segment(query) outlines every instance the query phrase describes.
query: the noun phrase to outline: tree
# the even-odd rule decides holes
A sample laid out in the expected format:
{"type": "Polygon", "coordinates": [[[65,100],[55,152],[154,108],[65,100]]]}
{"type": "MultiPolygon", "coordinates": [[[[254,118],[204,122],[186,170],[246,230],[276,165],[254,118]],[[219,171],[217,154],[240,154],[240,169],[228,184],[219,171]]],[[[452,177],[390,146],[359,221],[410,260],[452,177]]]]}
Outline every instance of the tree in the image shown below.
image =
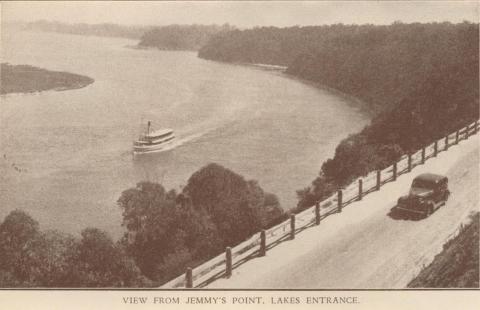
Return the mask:
{"type": "Polygon", "coordinates": [[[133,256],[144,274],[157,281],[166,281],[182,268],[184,269],[187,263],[193,264],[197,261],[218,253],[221,248],[222,241],[215,227],[206,213],[192,207],[190,199],[184,194],[177,195],[175,191],[166,192],[162,185],[146,182],[139,182],[136,187],[123,192],[118,202],[119,207],[123,209],[124,223],[127,229],[123,242],[129,254],[133,256]],[[176,260],[177,264],[172,263],[176,260]]]}
{"type": "Polygon", "coordinates": [[[142,285],[145,281],[141,275],[140,271],[132,260],[128,258],[119,246],[114,243],[107,233],[95,228],[87,228],[81,232],[82,238],[78,245],[77,250],[78,255],[75,259],[75,268],[73,272],[73,276],[77,285],[84,287],[137,287],[142,285]]]}
{"type": "Polygon", "coordinates": [[[148,281],[143,277],[131,258],[128,258],[120,245],[116,245],[105,232],[92,228],[83,231],[81,240],[69,235],[55,231],[40,232],[38,223],[23,211],[15,210],[8,215],[0,226],[0,287],[135,287],[149,285],[148,281]]]}
{"type": "Polygon", "coordinates": [[[55,231],[48,231],[44,232],[40,232],[28,254],[31,259],[28,263],[30,270],[29,272],[34,281],[36,287],[76,287],[81,286],[75,280],[72,274],[77,262],[76,260],[78,241],[73,236],[55,231]]]}
{"type": "Polygon", "coordinates": [[[212,163],[200,169],[191,176],[188,181],[184,191],[191,199],[193,205],[196,209],[205,211],[211,218],[215,224],[224,240],[224,246],[231,246],[240,242],[261,228],[261,220],[258,215],[259,209],[264,208],[264,201],[263,192],[259,187],[252,183],[248,183],[243,177],[217,164],[212,163]]]}
{"type": "Polygon", "coordinates": [[[28,214],[21,210],[14,210],[6,217],[0,227],[0,261],[0,267],[3,279],[6,283],[2,284],[5,286],[19,284],[23,286],[31,286],[35,284],[35,280],[33,276],[31,267],[34,259],[29,254],[33,251],[35,242],[39,235],[39,226],[38,222],[32,219],[28,214]]]}

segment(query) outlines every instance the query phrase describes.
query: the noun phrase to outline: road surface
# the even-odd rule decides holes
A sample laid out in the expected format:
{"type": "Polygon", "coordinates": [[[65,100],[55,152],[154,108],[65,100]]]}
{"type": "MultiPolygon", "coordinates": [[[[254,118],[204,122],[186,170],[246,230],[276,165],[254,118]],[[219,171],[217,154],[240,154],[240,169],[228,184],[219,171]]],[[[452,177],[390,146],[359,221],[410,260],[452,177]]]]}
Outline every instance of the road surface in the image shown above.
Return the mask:
{"type": "Polygon", "coordinates": [[[462,222],[468,221],[469,214],[479,210],[479,161],[478,134],[444,152],[439,153],[437,158],[428,160],[424,165],[418,166],[410,173],[400,176],[396,182],[388,183],[382,187],[381,191],[372,193],[359,202],[354,203],[344,208],[342,213],[328,217],[318,226],[310,228],[298,234],[295,240],[285,242],[267,252],[267,257],[256,258],[234,269],[232,277],[228,279],[220,279],[210,284],[207,288],[332,288],[336,289],[357,288],[404,288],[410,280],[442,250],[442,246],[462,222]],[[391,215],[390,211],[395,205],[398,197],[406,193],[414,177],[423,172],[446,174],[449,178],[449,184],[452,194],[448,202],[428,218],[413,220],[391,215]]]}

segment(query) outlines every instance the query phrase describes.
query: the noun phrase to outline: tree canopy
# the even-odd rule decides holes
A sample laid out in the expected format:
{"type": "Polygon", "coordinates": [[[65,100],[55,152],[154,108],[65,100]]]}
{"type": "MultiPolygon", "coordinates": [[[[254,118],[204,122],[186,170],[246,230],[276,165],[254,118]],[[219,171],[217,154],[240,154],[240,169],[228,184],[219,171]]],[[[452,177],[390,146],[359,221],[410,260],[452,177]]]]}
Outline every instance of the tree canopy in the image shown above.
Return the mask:
{"type": "Polygon", "coordinates": [[[131,258],[127,257],[119,245],[115,244],[105,232],[91,228],[85,229],[80,240],[72,236],[56,231],[41,231],[37,222],[22,210],[13,210],[0,225],[0,279],[0,287],[111,287],[128,286],[132,287],[149,285],[149,281],[143,277],[131,258]]]}
{"type": "Polygon", "coordinates": [[[272,194],[265,193],[255,181],[247,181],[241,176],[217,164],[209,164],[196,172],[191,176],[182,192],[178,193],[172,190],[167,192],[161,185],[148,182],[139,182],[136,187],[124,191],[118,201],[118,205],[123,211],[123,224],[127,229],[123,241],[129,254],[133,257],[143,273],[155,281],[164,282],[184,271],[186,266],[195,266],[225,250],[225,246],[232,246],[244,240],[264,226],[268,225],[282,214],[277,198],[272,194]]]}

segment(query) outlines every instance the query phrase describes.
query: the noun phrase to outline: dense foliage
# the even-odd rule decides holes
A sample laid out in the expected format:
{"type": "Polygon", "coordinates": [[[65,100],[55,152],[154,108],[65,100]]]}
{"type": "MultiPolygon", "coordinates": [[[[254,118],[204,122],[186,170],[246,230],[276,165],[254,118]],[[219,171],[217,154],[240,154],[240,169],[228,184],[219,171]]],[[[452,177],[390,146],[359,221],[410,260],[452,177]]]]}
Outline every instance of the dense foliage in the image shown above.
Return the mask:
{"type": "Polygon", "coordinates": [[[224,61],[288,65],[287,73],[354,96],[364,102],[376,117],[361,133],[348,137],[337,147],[334,158],[324,163],[318,178],[308,187],[298,192],[300,200],[299,207],[303,208],[312,204],[353,179],[375,169],[381,169],[397,160],[400,156],[448,133],[478,118],[479,113],[478,90],[478,54],[478,25],[466,22],[459,24],[443,23],[421,24],[404,24],[399,22],[386,26],[362,25],[343,25],[279,28],[270,27],[258,28],[242,31],[238,30],[216,36],[198,53],[200,57],[224,61]]]}
{"type": "MultiPolygon", "coordinates": [[[[311,205],[315,201],[329,195],[333,189],[343,186],[355,178],[376,169],[382,169],[398,160],[402,154],[409,153],[474,121],[479,118],[479,74],[478,25],[465,23],[457,25],[444,24],[434,25],[412,25],[412,33],[406,33],[407,25],[392,25],[392,29],[398,28],[404,30],[403,41],[396,37],[403,44],[397,44],[394,51],[389,49],[392,43],[388,40],[374,44],[364,51],[358,50],[363,56],[345,56],[342,60],[343,68],[348,68],[348,63],[356,57],[355,65],[363,64],[359,74],[350,73],[358,78],[349,80],[339,72],[348,82],[338,82],[342,90],[373,103],[379,113],[365,129],[341,142],[336,149],[334,158],[325,162],[319,175],[310,188],[299,192],[300,196],[300,207],[311,205]],[[393,57],[376,55],[387,48],[393,57]],[[370,64],[383,63],[384,66],[372,69],[370,64]],[[395,72],[388,72],[392,66],[395,72]],[[381,59],[391,59],[388,63],[381,59]]],[[[336,85],[335,80],[322,74],[315,77],[308,77],[328,85],[336,85]]],[[[293,65],[289,71],[295,74],[303,74],[313,69],[301,70],[293,65]]],[[[342,53],[337,50],[337,56],[323,58],[328,63],[330,59],[341,57],[342,53]]]]}
{"type": "Polygon", "coordinates": [[[156,281],[163,282],[183,272],[186,266],[194,266],[224,251],[226,246],[232,246],[244,240],[281,215],[282,211],[275,196],[264,193],[255,181],[247,181],[239,175],[216,164],[210,164],[193,174],[181,194],[174,191],[166,192],[162,185],[146,182],[138,183],[136,188],[132,188],[123,192],[118,202],[123,211],[123,224],[127,230],[123,241],[129,254],[133,257],[144,274],[156,281]]]}
{"type": "MultiPolygon", "coordinates": [[[[316,27],[293,27],[287,28],[265,27],[256,27],[252,29],[240,30],[236,29],[229,32],[221,33],[215,36],[204,46],[199,51],[199,57],[219,61],[246,63],[257,63],[275,65],[283,65],[287,66],[299,55],[304,51],[311,49],[310,45],[315,44],[320,45],[326,32],[329,31],[330,27],[314,26],[316,27]]],[[[330,32],[334,33],[335,28],[332,28],[330,32]]]]}
{"type": "Polygon", "coordinates": [[[38,223],[23,211],[15,210],[10,213],[0,225],[0,278],[0,287],[111,287],[128,286],[132,287],[149,285],[149,281],[143,277],[132,259],[126,256],[121,247],[113,242],[106,233],[94,228],[88,228],[82,231],[80,239],[55,231],[40,231],[38,223]]]}
{"type": "Polygon", "coordinates": [[[171,25],[153,28],[145,32],[138,45],[140,47],[153,47],[164,50],[197,50],[201,47],[214,35],[232,30],[233,28],[227,24],[221,26],[215,25],[171,25]]]}
{"type": "Polygon", "coordinates": [[[0,94],[17,93],[24,93],[42,91],[54,89],[55,90],[62,90],[79,88],[84,87],[94,82],[94,80],[85,76],[64,72],[51,71],[27,65],[11,65],[7,63],[2,63],[0,71],[0,94]]]}
{"type": "Polygon", "coordinates": [[[457,237],[447,242],[443,247],[443,251],[436,256],[432,263],[421,271],[419,275],[408,284],[408,287],[415,288],[479,288],[479,227],[480,219],[478,211],[471,219],[473,220],[463,228],[457,237]]]}

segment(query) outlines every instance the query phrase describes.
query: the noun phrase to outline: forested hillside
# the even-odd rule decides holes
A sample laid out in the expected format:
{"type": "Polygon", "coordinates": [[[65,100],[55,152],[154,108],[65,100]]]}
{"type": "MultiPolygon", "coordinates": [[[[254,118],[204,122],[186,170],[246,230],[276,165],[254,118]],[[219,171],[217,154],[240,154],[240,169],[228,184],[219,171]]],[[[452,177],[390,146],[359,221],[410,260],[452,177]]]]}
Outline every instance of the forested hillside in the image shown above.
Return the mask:
{"type": "Polygon", "coordinates": [[[329,27],[293,27],[287,28],[265,27],[257,27],[252,29],[240,30],[237,29],[229,32],[221,33],[215,36],[204,46],[199,51],[199,57],[206,59],[229,62],[252,63],[257,63],[288,66],[296,57],[306,51],[310,50],[313,42],[320,45],[328,31],[329,27]]]}
{"type": "Polygon", "coordinates": [[[372,104],[377,115],[363,131],[344,140],[336,149],[334,158],[326,161],[322,166],[321,172],[310,188],[300,191],[300,207],[311,204],[357,177],[376,169],[382,169],[398,160],[401,155],[411,152],[479,118],[479,74],[478,25],[464,23],[458,25],[442,24],[434,25],[390,26],[403,31],[403,40],[392,34],[391,37],[403,43],[392,43],[388,41],[373,41],[373,47],[360,49],[350,58],[339,50],[333,55],[316,58],[327,60],[316,67],[307,59],[305,64],[298,60],[289,68],[289,72],[341,90],[372,104]],[[337,68],[329,62],[339,59],[337,68]],[[410,33],[405,30],[412,26],[410,33]]]}
{"type": "Polygon", "coordinates": [[[347,138],[337,147],[334,158],[324,163],[317,179],[308,187],[299,191],[300,208],[312,204],[353,179],[375,169],[383,168],[392,163],[402,155],[477,118],[479,113],[478,90],[479,81],[478,76],[478,24],[465,22],[460,24],[443,23],[411,24],[396,23],[386,26],[362,25],[339,25],[308,27],[274,28],[258,28],[242,31],[238,30],[216,36],[199,52],[199,57],[230,62],[246,62],[288,65],[287,73],[345,93],[361,99],[375,116],[371,124],[360,133],[347,138]]]}
{"type": "Polygon", "coordinates": [[[478,31],[478,26],[470,23],[457,24],[445,23],[421,24],[410,24],[396,23],[388,26],[360,25],[338,25],[280,28],[272,27],[255,28],[246,30],[236,30],[215,36],[199,52],[200,58],[230,62],[259,63],[288,66],[288,73],[310,80],[315,81],[359,98],[370,104],[377,106],[393,105],[420,87],[423,82],[432,75],[445,70],[448,66],[466,64],[470,61],[478,41],[475,35],[478,31]]]}
{"type": "Polygon", "coordinates": [[[140,47],[152,47],[164,50],[198,50],[214,35],[232,30],[233,28],[227,24],[221,26],[215,25],[171,25],[152,28],[143,35],[138,45],[140,47]]]}

